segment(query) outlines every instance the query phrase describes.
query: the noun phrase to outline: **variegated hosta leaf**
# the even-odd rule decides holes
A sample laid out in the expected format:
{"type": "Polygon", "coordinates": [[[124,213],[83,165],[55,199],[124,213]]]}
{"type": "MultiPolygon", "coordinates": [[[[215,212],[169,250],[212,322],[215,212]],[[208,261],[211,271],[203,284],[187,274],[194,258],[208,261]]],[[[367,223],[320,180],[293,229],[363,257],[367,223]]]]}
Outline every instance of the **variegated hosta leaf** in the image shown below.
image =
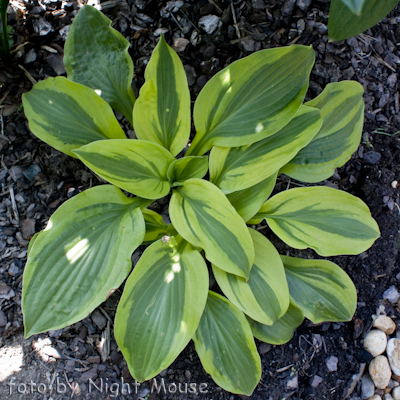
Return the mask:
{"type": "Polygon", "coordinates": [[[280,345],[286,343],[293,337],[294,331],[297,327],[301,325],[304,319],[304,315],[301,309],[299,308],[291,302],[290,303],[287,312],[279,319],[271,325],[266,325],[250,319],[249,320],[253,335],[259,340],[269,344],[280,345]]]}
{"type": "Polygon", "coordinates": [[[197,328],[207,300],[208,286],[208,270],[203,258],[194,248],[179,236],[173,237],[166,243],[160,240],[154,243],[147,248],[126,283],[122,297],[117,310],[115,321],[115,338],[128,364],[129,369],[133,377],[140,382],[150,379],[169,366],[189,342],[197,328]]]}
{"type": "Polygon", "coordinates": [[[261,362],[254,341],[250,326],[243,313],[225,298],[216,293],[209,291],[207,303],[198,328],[193,338],[198,355],[205,370],[219,386],[230,392],[250,396],[261,378],[261,362]]]}
{"type": "Polygon", "coordinates": [[[131,253],[142,243],[145,232],[145,225],[140,208],[142,199],[129,199],[116,187],[109,185],[102,185],[86,190],[67,201],[56,211],[50,219],[45,230],[38,235],[30,251],[24,274],[22,304],[26,337],[49,330],[59,329],[83,319],[100,304],[105,301],[110,291],[119,287],[132,268],[131,253]]]}
{"type": "Polygon", "coordinates": [[[174,190],[169,207],[170,218],[177,231],[189,242],[195,246],[204,249],[207,259],[218,267],[225,271],[248,279],[254,259],[254,248],[252,240],[244,221],[237,213],[228,200],[216,186],[207,181],[199,179],[189,179],[181,186],[174,190]]]}
{"type": "Polygon", "coordinates": [[[167,176],[172,186],[179,186],[183,184],[186,180],[194,178],[203,178],[206,174],[208,170],[208,157],[183,157],[183,158],[176,160],[172,162],[167,172],[167,176]]]}
{"type": "Polygon", "coordinates": [[[256,142],[279,131],[294,117],[302,103],[308,87],[309,75],[314,62],[314,50],[310,47],[293,45],[291,46],[259,51],[245,58],[234,62],[214,76],[201,91],[195,103],[194,110],[194,121],[197,133],[188,151],[187,155],[202,155],[214,146],[233,147],[248,145],[256,142]]]}
{"type": "Polygon", "coordinates": [[[278,237],[292,247],[299,249],[312,248],[319,254],[323,256],[332,256],[342,254],[358,254],[368,249],[380,235],[379,227],[371,215],[367,205],[362,200],[343,191],[327,187],[308,187],[290,189],[279,193],[267,201],[254,218],[265,218],[269,226],[278,237]]]}
{"type": "Polygon", "coordinates": [[[317,98],[305,104],[320,109],[323,120],[323,125],[318,133],[307,146],[302,149],[289,163],[282,168],[281,172],[297,180],[310,183],[319,182],[332,176],[336,168],[343,166],[357,149],[360,143],[364,117],[363,87],[356,81],[344,81],[342,82],[328,84],[323,92],[317,98]]]}
{"type": "Polygon", "coordinates": [[[161,215],[154,211],[146,208],[142,210],[142,211],[145,222],[146,228],[146,232],[143,243],[145,244],[149,244],[159,239],[163,236],[167,234],[167,230],[168,226],[164,223],[161,215]]]}
{"type": "MultiPolygon", "coordinates": [[[[132,125],[132,114],[135,97],[131,87],[133,75],[133,62],[128,52],[129,42],[116,30],[110,26],[111,22],[103,13],[88,5],[84,5],[74,19],[67,38],[64,49],[64,63],[69,79],[91,88],[113,108],[122,112],[132,125]]],[[[87,103],[90,101],[84,98],[87,103]]]]}
{"type": "Polygon", "coordinates": [[[190,103],[190,95],[185,71],[177,54],[167,44],[162,35],[160,40],[153,52],[145,72],[145,83],[142,87],[137,101],[134,108],[134,126],[136,135],[139,139],[151,141],[164,147],[175,156],[181,151],[188,142],[191,126],[190,103]]]}
{"type": "Polygon", "coordinates": [[[343,3],[346,1],[348,2],[352,0],[332,0],[329,12],[328,29],[329,41],[337,41],[344,40],[363,32],[377,24],[397,6],[399,0],[365,0],[360,14],[358,15],[349,12],[349,7],[343,3]]]}
{"type": "Polygon", "coordinates": [[[245,222],[249,221],[260,209],[264,202],[268,199],[274,188],[276,181],[277,173],[274,174],[255,185],[246,189],[228,194],[226,196],[235,209],[245,222]]]}
{"type": "Polygon", "coordinates": [[[361,12],[363,7],[366,2],[366,0],[340,0],[353,12],[351,13],[358,14],[358,16],[361,12]]]}
{"type": "Polygon", "coordinates": [[[254,242],[255,254],[255,260],[250,273],[249,281],[247,282],[242,278],[225,272],[217,267],[213,265],[213,272],[217,282],[223,292],[232,303],[242,311],[253,319],[264,324],[270,325],[283,316],[287,310],[289,305],[289,291],[284,270],[283,265],[278,252],[269,240],[260,233],[252,229],[248,229],[254,242]]]}
{"type": "Polygon", "coordinates": [[[229,193],[235,191],[244,189],[254,185],[276,172],[295,156],[300,150],[309,143],[319,130],[322,124],[319,109],[302,106],[294,118],[283,128],[275,134],[253,144],[248,146],[230,148],[224,147],[214,147],[210,154],[210,181],[219,187],[225,193],[229,193]]]}
{"type": "Polygon", "coordinates": [[[104,139],[126,139],[125,135],[114,115],[111,108],[105,101],[98,97],[94,91],[82,85],[70,81],[63,77],[58,77],[47,79],[36,84],[32,90],[22,95],[22,100],[25,114],[29,122],[29,128],[37,137],[58,150],[76,158],[72,151],[91,142],[104,139]]]}
{"type": "Polygon", "coordinates": [[[357,304],[357,295],[355,287],[349,276],[336,264],[326,260],[312,260],[281,256],[285,268],[291,299],[296,306],[300,307],[306,317],[314,323],[319,323],[325,321],[349,321],[353,317],[357,304]]]}
{"type": "Polygon", "coordinates": [[[116,140],[98,141],[82,147],[74,152],[90,169],[107,181],[129,192],[141,197],[148,199],[157,199],[166,196],[170,190],[170,185],[166,176],[168,168],[174,159],[172,155],[162,147],[154,143],[138,140],[124,139],[126,140],[116,140]]]}

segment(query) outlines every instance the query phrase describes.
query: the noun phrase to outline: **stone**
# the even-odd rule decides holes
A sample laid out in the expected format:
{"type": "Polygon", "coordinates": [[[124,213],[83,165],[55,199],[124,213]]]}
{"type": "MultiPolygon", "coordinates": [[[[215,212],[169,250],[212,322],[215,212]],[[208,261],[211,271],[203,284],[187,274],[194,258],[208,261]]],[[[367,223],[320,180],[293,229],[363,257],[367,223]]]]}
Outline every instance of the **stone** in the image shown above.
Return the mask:
{"type": "Polygon", "coordinates": [[[335,356],[331,356],[327,358],[325,364],[326,362],[326,366],[329,372],[332,372],[337,371],[338,358],[335,356]]]}
{"type": "Polygon", "coordinates": [[[222,24],[219,17],[214,15],[207,15],[202,17],[201,17],[198,24],[207,34],[211,34],[219,28],[222,24]]]}
{"type": "Polygon", "coordinates": [[[0,327],[2,327],[6,326],[8,321],[7,322],[7,318],[5,314],[1,309],[0,312],[0,327]]]}
{"type": "Polygon", "coordinates": [[[361,398],[364,399],[369,399],[374,394],[375,390],[375,386],[371,378],[368,374],[364,374],[361,380],[361,398]]]}
{"type": "Polygon", "coordinates": [[[97,377],[97,368],[93,368],[83,373],[80,378],[80,382],[84,383],[88,383],[90,378],[93,382],[97,377]]]}
{"type": "Polygon", "coordinates": [[[393,304],[397,303],[400,297],[400,294],[397,289],[393,284],[392,286],[387,289],[383,294],[383,299],[386,299],[393,304]]]}
{"type": "Polygon", "coordinates": [[[396,327],[395,323],[394,322],[390,317],[384,315],[380,315],[374,320],[373,325],[374,327],[382,331],[388,335],[390,335],[395,331],[396,327]]]}
{"type": "Polygon", "coordinates": [[[387,339],[386,335],[383,331],[376,329],[375,330],[371,330],[366,336],[364,340],[364,348],[374,357],[375,357],[381,354],[385,351],[387,344],[387,339]]]}
{"type": "Polygon", "coordinates": [[[310,380],[309,384],[311,385],[309,386],[316,388],[321,383],[323,379],[319,376],[318,375],[314,375],[310,380]]]}
{"type": "Polygon", "coordinates": [[[26,219],[21,220],[20,224],[20,228],[23,238],[26,240],[32,236],[36,233],[35,226],[36,222],[35,220],[30,218],[26,218],[26,219]]]}
{"type": "Polygon", "coordinates": [[[25,58],[25,64],[28,64],[33,62],[36,61],[37,57],[37,55],[35,49],[32,48],[26,55],[25,58]]]}
{"type": "Polygon", "coordinates": [[[262,354],[268,353],[271,349],[271,344],[265,343],[261,343],[259,347],[258,348],[259,353],[262,354]]]}
{"type": "Polygon", "coordinates": [[[377,394],[373,395],[372,398],[371,396],[369,400],[382,400],[381,396],[377,394]]]}
{"type": "Polygon", "coordinates": [[[370,376],[373,381],[376,388],[381,389],[385,389],[388,385],[390,381],[391,377],[391,371],[388,359],[384,355],[379,355],[372,360],[369,367],[369,372],[370,376]]]}
{"type": "Polygon", "coordinates": [[[376,164],[379,160],[381,158],[381,154],[378,152],[374,151],[370,151],[366,153],[364,153],[362,158],[366,161],[371,164],[376,164]]]}
{"type": "Polygon", "coordinates": [[[298,376],[299,375],[295,374],[286,381],[286,386],[285,384],[286,389],[291,390],[297,390],[298,388],[298,376]]]}
{"type": "Polygon", "coordinates": [[[391,394],[394,400],[400,400],[400,386],[395,387],[392,391],[391,394]]]}
{"type": "Polygon", "coordinates": [[[101,330],[103,330],[105,327],[107,323],[107,321],[105,317],[100,311],[96,309],[93,313],[92,312],[91,318],[94,324],[101,330]]]}
{"type": "Polygon", "coordinates": [[[394,400],[390,393],[387,393],[385,394],[383,399],[386,400],[394,400]]]}
{"type": "Polygon", "coordinates": [[[395,375],[400,375],[400,339],[394,338],[393,338],[388,341],[386,350],[387,354],[390,364],[392,370],[395,375]]]}

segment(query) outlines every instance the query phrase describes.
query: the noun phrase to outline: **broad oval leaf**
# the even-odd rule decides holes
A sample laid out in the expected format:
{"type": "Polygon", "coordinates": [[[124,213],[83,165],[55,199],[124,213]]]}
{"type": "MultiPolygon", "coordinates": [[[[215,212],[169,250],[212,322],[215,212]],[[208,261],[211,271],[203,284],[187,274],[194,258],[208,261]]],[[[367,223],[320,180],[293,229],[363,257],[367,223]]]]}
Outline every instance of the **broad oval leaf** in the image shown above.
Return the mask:
{"type": "Polygon", "coordinates": [[[188,142],[191,126],[190,103],[190,94],[187,82],[187,78],[181,61],[176,53],[167,44],[162,35],[160,40],[153,52],[145,72],[145,82],[141,89],[134,108],[134,126],[136,135],[140,139],[154,142],[164,147],[175,156],[181,151],[188,142]]]}
{"type": "Polygon", "coordinates": [[[210,154],[210,181],[219,187],[225,193],[242,190],[258,183],[276,172],[295,156],[303,147],[307,145],[318,132],[322,124],[319,109],[302,106],[294,118],[283,128],[278,132],[271,136],[248,146],[229,148],[214,147],[210,154]]]}
{"type": "Polygon", "coordinates": [[[225,298],[216,293],[209,291],[207,303],[198,328],[193,338],[198,355],[205,370],[219,386],[230,392],[250,396],[261,378],[261,361],[255,345],[252,333],[248,322],[244,314],[225,298]]]}
{"type": "Polygon", "coordinates": [[[208,286],[208,270],[203,258],[193,247],[180,237],[172,237],[167,244],[160,240],[154,243],[147,248],[126,283],[122,297],[117,310],[115,321],[115,338],[128,364],[129,369],[133,377],[140,382],[150,379],[169,366],[189,342],[197,328],[207,300],[208,286]]]}
{"type": "Polygon", "coordinates": [[[24,274],[22,304],[26,337],[46,331],[59,329],[83,319],[100,304],[105,301],[110,291],[119,287],[132,268],[131,254],[143,241],[145,230],[144,220],[140,209],[141,199],[129,199],[116,187],[109,185],[102,185],[87,190],[75,196],[60,206],[50,219],[45,230],[38,235],[30,252],[24,274]]]}
{"type": "Polygon", "coordinates": [[[308,145],[303,148],[289,163],[279,171],[299,181],[313,183],[322,181],[333,175],[336,168],[343,166],[357,149],[360,143],[362,132],[364,117],[363,87],[356,81],[344,81],[342,82],[328,84],[323,92],[317,98],[305,104],[320,109],[323,122],[321,129],[308,145]]]}
{"type": "Polygon", "coordinates": [[[268,199],[274,188],[277,177],[277,172],[254,186],[228,194],[226,196],[235,209],[245,222],[249,221],[260,209],[264,202],[268,199]]]}
{"type": "Polygon", "coordinates": [[[173,192],[169,208],[170,217],[174,226],[181,236],[195,246],[204,249],[207,259],[218,267],[230,273],[241,276],[247,280],[254,261],[254,248],[252,240],[244,221],[237,213],[228,200],[218,188],[210,182],[199,179],[190,179],[173,192]]]}
{"type": "Polygon", "coordinates": [[[360,199],[345,192],[327,187],[308,187],[291,189],[278,193],[265,203],[254,218],[265,218],[269,226],[278,237],[292,247],[299,249],[312,248],[319,254],[323,256],[331,256],[343,254],[355,255],[367,250],[380,235],[379,228],[376,222],[371,216],[368,206],[360,199]]]}
{"type": "Polygon", "coordinates": [[[172,186],[179,186],[183,184],[186,180],[194,178],[203,178],[206,174],[208,170],[208,157],[183,157],[183,158],[176,160],[172,162],[167,172],[167,176],[172,186]]]}
{"type": "Polygon", "coordinates": [[[47,79],[36,84],[31,91],[23,94],[22,99],[25,114],[29,122],[29,128],[37,137],[58,150],[76,158],[76,156],[72,151],[94,141],[105,139],[125,139],[126,137],[115,117],[110,106],[92,90],[82,85],[70,81],[63,77],[57,77],[47,79]]]}
{"type": "Polygon", "coordinates": [[[302,324],[304,317],[302,310],[291,302],[290,303],[287,312],[279,319],[271,325],[266,325],[250,319],[249,321],[254,337],[263,342],[278,345],[284,344],[290,341],[294,334],[294,330],[302,324]]]}
{"type": "Polygon", "coordinates": [[[158,240],[163,236],[167,234],[167,230],[168,226],[164,222],[161,215],[154,211],[146,208],[142,210],[143,215],[145,222],[146,228],[146,232],[143,243],[145,244],[149,244],[158,240]]]}
{"type": "MultiPolygon", "coordinates": [[[[361,12],[363,7],[366,2],[366,0],[341,0],[353,13],[359,15],[361,12]]],[[[336,0],[332,0],[334,1],[336,0]]]]}
{"type": "Polygon", "coordinates": [[[260,233],[252,229],[248,229],[254,242],[255,254],[255,260],[251,270],[248,283],[243,278],[227,273],[213,265],[213,272],[217,282],[224,294],[233,304],[250,317],[255,320],[264,324],[270,325],[283,316],[287,310],[289,305],[289,291],[282,262],[278,252],[269,240],[260,233]]]}
{"type": "Polygon", "coordinates": [[[111,22],[103,13],[88,5],[84,5],[74,19],[68,34],[64,49],[64,64],[69,79],[91,88],[113,108],[121,112],[132,125],[132,116],[135,97],[131,87],[133,75],[133,63],[128,51],[130,43],[116,30],[110,26],[111,22]]]}
{"type": "Polygon", "coordinates": [[[81,161],[97,174],[109,182],[129,192],[141,197],[148,199],[157,199],[166,196],[170,190],[170,186],[166,175],[169,166],[174,159],[172,155],[162,147],[154,143],[138,140],[124,139],[126,140],[110,140],[93,142],[74,151],[81,161]]]}
{"type": "Polygon", "coordinates": [[[308,87],[309,76],[315,57],[312,47],[293,45],[291,46],[259,51],[243,59],[236,61],[215,75],[205,86],[201,91],[195,103],[194,110],[194,121],[197,133],[187,153],[189,155],[202,155],[214,146],[233,147],[251,144],[277,132],[285,126],[295,115],[303,100],[308,87]]]}
{"type": "Polygon", "coordinates": [[[344,1],[350,2],[350,0],[332,0],[329,12],[328,29],[329,41],[337,41],[344,40],[363,32],[372,27],[379,22],[398,4],[398,0],[365,0],[363,7],[359,15],[354,14],[350,12],[348,6],[344,4],[344,1]]]}
{"type": "Polygon", "coordinates": [[[303,311],[304,315],[314,323],[318,323],[326,321],[350,321],[355,313],[357,302],[357,295],[355,287],[349,276],[336,264],[326,260],[314,260],[302,259],[293,257],[281,256],[284,265],[290,292],[291,301],[303,311]]]}

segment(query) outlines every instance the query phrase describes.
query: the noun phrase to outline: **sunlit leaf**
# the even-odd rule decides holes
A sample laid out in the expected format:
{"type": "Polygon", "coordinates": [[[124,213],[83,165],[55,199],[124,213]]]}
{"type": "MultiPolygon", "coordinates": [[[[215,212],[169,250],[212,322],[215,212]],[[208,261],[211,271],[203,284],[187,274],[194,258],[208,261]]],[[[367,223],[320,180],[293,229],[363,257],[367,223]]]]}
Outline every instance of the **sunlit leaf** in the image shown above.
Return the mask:
{"type": "Polygon", "coordinates": [[[161,215],[154,211],[146,208],[142,210],[142,211],[145,222],[146,228],[146,233],[144,239],[144,244],[149,244],[159,239],[163,236],[167,234],[167,230],[168,226],[164,223],[161,215]]]}
{"type": "Polygon", "coordinates": [[[167,173],[167,176],[172,186],[178,186],[183,184],[186,180],[194,178],[203,178],[206,174],[208,170],[208,157],[183,157],[171,163],[167,173]]]}
{"type": "Polygon", "coordinates": [[[180,235],[195,246],[204,249],[207,259],[214,264],[225,271],[248,279],[251,267],[254,260],[254,248],[252,240],[244,221],[237,213],[228,200],[218,188],[210,182],[199,179],[190,179],[173,191],[169,211],[172,223],[180,235]]]}
{"type": "Polygon", "coordinates": [[[234,62],[215,75],[204,87],[196,100],[194,108],[194,121],[197,133],[187,152],[188,155],[202,155],[214,146],[231,147],[248,145],[256,142],[279,131],[294,117],[303,100],[308,87],[309,75],[314,62],[314,51],[311,47],[292,45],[293,46],[262,50],[240,60],[234,62]]]}
{"type": "Polygon", "coordinates": [[[249,229],[255,248],[255,260],[251,270],[248,283],[243,278],[227,273],[213,265],[213,272],[217,282],[224,294],[233,304],[253,319],[259,322],[270,325],[285,314],[289,305],[289,291],[282,262],[278,252],[272,244],[265,236],[253,229],[249,229]]]}
{"type": "Polygon", "coordinates": [[[109,292],[119,287],[132,268],[131,253],[142,243],[145,232],[145,225],[140,208],[141,200],[127,198],[116,186],[104,185],[89,189],[75,196],[60,206],[50,219],[45,230],[38,235],[30,251],[24,274],[22,304],[26,337],[42,332],[59,329],[83,319],[108,297],[109,292]]]}
{"type": "Polygon", "coordinates": [[[103,13],[88,5],[84,5],[74,19],[64,46],[64,64],[69,80],[82,84],[91,88],[113,108],[121,112],[132,123],[132,115],[135,98],[131,85],[133,74],[133,63],[128,51],[130,43],[116,30],[110,26],[111,22],[103,13]]]}
{"type": "Polygon", "coordinates": [[[357,295],[355,287],[351,279],[338,265],[326,260],[312,260],[281,256],[284,265],[289,287],[290,296],[292,301],[303,311],[304,315],[314,323],[319,323],[325,321],[350,321],[355,312],[357,304],[357,295]]]}
{"type": "Polygon", "coordinates": [[[82,85],[70,81],[63,77],[58,77],[47,79],[36,84],[32,90],[22,95],[22,100],[25,114],[29,122],[29,128],[37,137],[58,150],[76,158],[72,151],[94,141],[105,139],[125,139],[126,137],[115,117],[110,106],[92,90],[82,85]]]}
{"type": "Polygon", "coordinates": [[[180,237],[174,237],[166,243],[160,240],[154,243],[147,248],[125,285],[124,292],[118,307],[115,322],[115,335],[117,343],[127,361],[130,372],[135,379],[140,382],[150,379],[169,366],[189,342],[197,328],[206,303],[208,290],[208,272],[207,267],[201,255],[188,243],[180,237]]]}
{"type": "Polygon", "coordinates": [[[145,72],[145,83],[142,87],[137,101],[134,108],[134,126],[136,135],[139,139],[151,141],[164,147],[175,156],[182,150],[187,143],[189,138],[191,121],[190,108],[190,95],[185,70],[177,54],[167,44],[162,35],[160,40],[153,52],[145,72]]]}
{"type": "Polygon", "coordinates": [[[148,199],[157,199],[166,196],[170,190],[170,185],[166,176],[168,168],[174,159],[172,155],[162,147],[154,143],[138,140],[124,139],[126,140],[116,140],[98,141],[82,147],[74,152],[88,167],[104,179],[117,186],[138,196],[148,199]]]}
{"type": "Polygon", "coordinates": [[[321,186],[317,187],[294,188],[279,193],[268,200],[256,215],[254,219],[261,218],[266,219],[269,226],[279,238],[292,247],[299,249],[312,248],[319,254],[323,256],[330,256],[342,254],[359,254],[369,248],[380,235],[379,227],[371,215],[367,205],[358,198],[340,190],[321,186]]]}
{"type": "Polygon", "coordinates": [[[193,338],[196,350],[204,368],[218,385],[229,392],[243,394],[250,396],[261,378],[261,362],[254,341],[250,326],[243,313],[225,298],[216,293],[209,291],[207,303],[198,328],[193,338]]]}

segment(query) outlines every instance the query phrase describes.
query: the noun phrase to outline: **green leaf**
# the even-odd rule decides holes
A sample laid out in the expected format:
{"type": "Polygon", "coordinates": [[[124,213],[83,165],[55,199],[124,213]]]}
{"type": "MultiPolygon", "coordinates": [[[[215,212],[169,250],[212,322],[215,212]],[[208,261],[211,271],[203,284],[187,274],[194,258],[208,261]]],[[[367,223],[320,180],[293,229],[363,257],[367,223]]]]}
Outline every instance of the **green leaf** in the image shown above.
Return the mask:
{"type": "Polygon", "coordinates": [[[280,345],[289,342],[293,336],[295,329],[302,324],[304,317],[303,311],[291,302],[290,303],[287,312],[278,320],[271,325],[266,325],[250,319],[249,321],[254,337],[263,342],[276,345],[280,345]]]}
{"type": "Polygon", "coordinates": [[[30,252],[24,274],[22,304],[26,337],[46,331],[59,329],[83,319],[100,304],[105,301],[110,291],[119,287],[132,268],[131,254],[142,242],[145,232],[145,227],[140,207],[141,199],[128,199],[118,188],[108,185],[102,185],[87,190],[72,198],[59,207],[50,219],[45,230],[38,235],[30,252]]]}
{"type": "Polygon", "coordinates": [[[254,341],[250,327],[243,313],[225,298],[216,293],[209,291],[207,303],[198,328],[193,338],[198,355],[205,370],[220,387],[230,392],[250,396],[261,378],[261,362],[254,341]]]}
{"type": "MultiPolygon", "coordinates": [[[[352,13],[359,15],[360,15],[363,7],[367,0],[339,0],[344,4],[350,9],[352,13]]],[[[333,2],[337,1],[338,0],[333,0],[333,2]]]]}
{"type": "Polygon", "coordinates": [[[247,188],[256,184],[275,173],[295,156],[303,147],[307,145],[318,132],[322,124],[319,109],[302,106],[296,116],[282,129],[277,133],[253,144],[248,146],[230,148],[214,147],[210,154],[210,181],[219,187],[224,193],[228,193],[247,188]]]}
{"type": "Polygon", "coordinates": [[[398,4],[398,0],[365,0],[363,8],[360,15],[353,14],[345,4],[339,0],[332,0],[329,13],[328,28],[329,41],[338,41],[346,39],[359,34],[374,26],[384,18],[398,4]]]}
{"type": "Polygon", "coordinates": [[[357,149],[360,143],[364,118],[363,87],[356,81],[344,81],[339,83],[328,84],[323,92],[317,98],[305,104],[320,109],[323,120],[323,125],[318,133],[307,146],[302,149],[280,172],[300,181],[312,183],[319,182],[332,176],[337,168],[343,166],[357,149]]]}
{"type": "Polygon", "coordinates": [[[225,271],[248,279],[254,259],[254,248],[252,240],[244,221],[237,213],[228,200],[218,188],[210,182],[199,179],[190,179],[181,186],[174,190],[169,207],[170,218],[174,226],[181,236],[195,246],[204,249],[207,259],[218,267],[225,271]]]}
{"type": "Polygon", "coordinates": [[[151,57],[145,72],[145,83],[141,88],[139,97],[134,108],[134,126],[136,135],[140,139],[155,142],[168,150],[175,156],[184,148],[188,141],[191,127],[190,102],[190,94],[183,65],[175,51],[170,48],[162,36],[151,57]]]}
{"type": "Polygon", "coordinates": [[[256,142],[279,131],[294,117],[303,100],[308,87],[309,75],[314,62],[314,50],[310,47],[294,45],[290,46],[259,51],[243,59],[236,61],[215,75],[205,86],[201,91],[195,103],[194,110],[194,121],[197,133],[188,151],[187,155],[202,155],[214,146],[233,147],[248,145],[256,142]]]}
{"type": "Polygon", "coordinates": [[[314,323],[318,323],[326,321],[350,321],[355,313],[357,302],[357,295],[355,287],[349,276],[336,264],[326,260],[312,260],[281,256],[285,268],[291,299],[296,305],[301,308],[305,316],[314,323]]]}
{"type": "Polygon", "coordinates": [[[123,113],[132,125],[132,116],[135,97],[131,87],[133,75],[133,62],[128,53],[129,42],[117,31],[110,26],[111,20],[92,6],[84,5],[74,19],[67,38],[64,49],[64,64],[69,80],[82,84],[91,88],[113,108],[123,113]]]}
{"type": "Polygon", "coordinates": [[[168,243],[160,241],[154,243],[147,248],[127,281],[115,318],[115,338],[128,364],[129,369],[133,377],[140,382],[150,379],[169,366],[190,341],[197,328],[207,300],[208,286],[208,270],[202,256],[180,237],[170,238],[168,243]]]}
{"type": "Polygon", "coordinates": [[[39,235],[42,231],[35,233],[30,240],[28,246],[27,253],[27,257],[29,257],[29,255],[32,249],[35,242],[39,235]]]}
{"type": "Polygon", "coordinates": [[[277,177],[277,173],[274,174],[255,185],[249,188],[234,192],[226,195],[227,198],[245,222],[249,221],[260,209],[264,202],[268,199],[274,188],[277,177]]]}
{"type": "Polygon", "coordinates": [[[213,265],[213,271],[216,281],[227,298],[238,308],[253,319],[264,324],[270,325],[283,316],[287,310],[289,305],[289,291],[284,270],[283,265],[278,252],[268,239],[260,233],[252,229],[248,229],[254,242],[255,254],[255,260],[250,273],[249,281],[247,282],[242,278],[225,272],[217,267],[213,265]]]}
{"type": "Polygon", "coordinates": [[[167,176],[172,186],[179,186],[183,184],[186,180],[194,178],[203,178],[206,174],[208,170],[208,157],[183,157],[183,158],[176,160],[172,162],[167,172],[167,176]]]}
{"type": "Polygon", "coordinates": [[[149,244],[157,240],[161,239],[161,237],[167,234],[167,230],[168,226],[164,223],[161,215],[154,211],[146,208],[142,210],[142,211],[145,222],[146,228],[146,232],[143,243],[145,244],[149,244]]]}
{"type": "Polygon", "coordinates": [[[57,77],[38,82],[31,91],[22,95],[22,101],[25,114],[29,122],[29,128],[37,137],[58,150],[76,158],[72,151],[91,142],[104,139],[125,139],[126,137],[122,129],[118,123],[109,105],[96,95],[94,91],[82,85],[70,81],[63,77],[57,77]]]}
{"type": "Polygon", "coordinates": [[[166,175],[169,166],[174,159],[172,155],[162,147],[154,143],[138,140],[124,139],[126,140],[111,140],[94,142],[82,147],[74,152],[89,168],[104,179],[121,188],[140,197],[148,199],[157,199],[166,196],[170,190],[170,186],[166,175]]]}
{"type": "Polygon", "coordinates": [[[312,248],[319,254],[323,256],[331,256],[343,254],[355,255],[367,250],[380,235],[379,227],[371,215],[367,205],[360,199],[345,192],[331,188],[322,186],[318,187],[295,188],[281,192],[274,196],[265,203],[257,214],[255,218],[265,218],[269,226],[279,238],[292,247],[299,249],[312,248]]]}

